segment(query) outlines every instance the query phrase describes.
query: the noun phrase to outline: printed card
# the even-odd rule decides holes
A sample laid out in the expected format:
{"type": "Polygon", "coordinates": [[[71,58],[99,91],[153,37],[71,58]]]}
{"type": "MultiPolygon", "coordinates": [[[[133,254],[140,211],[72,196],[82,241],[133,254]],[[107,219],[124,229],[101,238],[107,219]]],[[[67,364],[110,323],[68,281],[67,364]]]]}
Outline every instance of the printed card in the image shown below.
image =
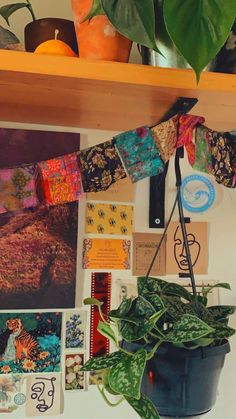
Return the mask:
{"type": "Polygon", "coordinates": [[[61,373],[52,373],[48,374],[35,374],[27,377],[27,389],[26,412],[26,416],[29,417],[61,414],[63,410],[63,398],[61,377],[61,373]]]}
{"type": "MultiPolygon", "coordinates": [[[[132,272],[133,276],[146,275],[147,272],[162,236],[160,234],[138,233],[133,233],[133,267],[132,272]]],[[[165,247],[165,239],[160,249],[159,254],[156,259],[154,265],[150,274],[155,276],[160,275],[160,276],[165,275],[165,262],[166,264],[165,255],[166,250],[165,247]]]]}
{"type": "Polygon", "coordinates": [[[85,390],[86,387],[85,382],[85,374],[84,372],[80,372],[81,367],[84,365],[84,354],[78,354],[72,353],[74,354],[68,354],[66,355],[65,364],[65,390],[85,390]]]}
{"type": "Polygon", "coordinates": [[[84,310],[77,310],[79,311],[67,312],[66,315],[66,330],[65,345],[66,349],[78,349],[85,350],[86,345],[85,342],[86,320],[87,316],[87,312],[84,310]]]}
{"type": "Polygon", "coordinates": [[[136,188],[135,186],[131,181],[129,177],[122,179],[111,185],[108,190],[94,193],[88,193],[87,195],[87,199],[89,200],[93,200],[117,202],[134,202],[135,196],[135,192],[136,188]]]}
{"type": "Polygon", "coordinates": [[[84,239],[83,246],[83,269],[117,269],[119,270],[124,269],[130,269],[130,250],[131,242],[130,240],[114,239],[84,239]]]}
{"type": "MultiPolygon", "coordinates": [[[[207,274],[208,263],[207,250],[207,222],[193,222],[186,224],[188,242],[190,250],[193,268],[195,274],[207,274]]],[[[187,273],[189,271],[188,266],[181,228],[180,223],[178,222],[172,222],[169,227],[167,237],[167,274],[177,274],[183,272],[187,273]]]]}
{"type": "Polygon", "coordinates": [[[24,405],[26,401],[26,382],[25,377],[21,374],[11,374],[7,375],[0,375],[0,413],[11,413],[15,411],[18,407],[24,405]]]}
{"type": "Polygon", "coordinates": [[[0,328],[1,332],[0,339],[1,356],[0,363],[0,374],[9,374],[34,373],[56,371],[60,371],[61,341],[61,326],[62,314],[57,312],[46,312],[42,313],[0,313],[0,328]]]}
{"type": "Polygon", "coordinates": [[[131,235],[133,228],[133,206],[129,205],[120,205],[89,202],[86,206],[86,233],[104,234],[127,235],[131,235]]]}

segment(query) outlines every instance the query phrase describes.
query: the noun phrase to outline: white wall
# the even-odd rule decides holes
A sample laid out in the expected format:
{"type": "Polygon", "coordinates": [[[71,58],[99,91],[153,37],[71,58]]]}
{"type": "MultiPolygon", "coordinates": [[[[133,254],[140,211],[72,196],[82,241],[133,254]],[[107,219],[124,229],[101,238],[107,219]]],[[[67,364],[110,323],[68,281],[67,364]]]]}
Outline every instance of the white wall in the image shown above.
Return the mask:
{"type": "MultiPolygon", "coordinates": [[[[236,304],[235,258],[236,245],[235,241],[236,221],[235,217],[236,203],[236,191],[230,191],[215,184],[217,192],[217,201],[213,208],[204,214],[192,217],[193,220],[203,220],[209,222],[209,274],[197,278],[215,279],[219,281],[230,282],[232,287],[232,292],[226,291],[221,293],[220,299],[222,304],[236,304]]],[[[89,391],[85,393],[66,393],[64,415],[54,416],[55,419],[107,419],[111,418],[116,419],[124,418],[133,419],[139,418],[126,403],[116,408],[110,408],[106,406],[94,386],[89,386],[89,391]]],[[[235,386],[236,340],[235,336],[232,340],[232,353],[227,356],[221,379],[219,390],[219,396],[215,408],[203,418],[210,419],[235,419],[235,386]]],[[[148,232],[148,179],[137,183],[135,207],[135,230],[141,232],[148,232]]],[[[82,132],[81,141],[81,149],[89,146],[111,138],[114,133],[89,130],[77,130],[82,132]]],[[[80,268],[78,282],[84,281],[84,297],[90,295],[90,283],[91,271],[82,271],[80,268]]],[[[173,172],[171,167],[168,182],[168,192],[167,196],[168,206],[172,205],[175,187],[173,172]]],[[[38,127],[21,124],[17,125],[1,122],[0,127],[16,127],[37,129],[38,128],[57,130],[56,127],[38,127]]],[[[131,272],[112,271],[113,284],[117,278],[131,279],[131,272]]],[[[192,174],[192,170],[185,160],[182,165],[183,175],[192,174]]],[[[84,235],[84,222],[80,216],[79,229],[80,244],[84,235]]],[[[12,414],[12,418],[24,419],[24,408],[12,414]]],[[[76,132],[76,129],[60,128],[58,130],[76,132]]],[[[81,255],[81,249],[79,249],[78,259],[80,265],[81,255]]],[[[233,318],[232,326],[236,327],[236,317],[233,318]]],[[[2,414],[2,419],[7,419],[8,415],[2,414]]],[[[85,200],[80,207],[84,206],[85,200]]],[[[174,218],[177,219],[177,213],[174,218]]]]}

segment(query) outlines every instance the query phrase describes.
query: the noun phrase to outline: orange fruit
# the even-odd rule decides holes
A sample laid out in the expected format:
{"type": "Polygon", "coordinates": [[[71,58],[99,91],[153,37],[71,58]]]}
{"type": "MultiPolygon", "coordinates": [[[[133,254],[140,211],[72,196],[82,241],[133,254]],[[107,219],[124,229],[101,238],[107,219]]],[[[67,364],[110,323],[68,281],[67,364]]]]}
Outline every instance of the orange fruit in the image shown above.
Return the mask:
{"type": "Polygon", "coordinates": [[[77,56],[71,48],[71,47],[64,42],[60,40],[54,39],[50,40],[49,40],[42,43],[35,49],[34,53],[38,54],[51,55],[57,55],[64,56],[75,57],[77,56]]]}

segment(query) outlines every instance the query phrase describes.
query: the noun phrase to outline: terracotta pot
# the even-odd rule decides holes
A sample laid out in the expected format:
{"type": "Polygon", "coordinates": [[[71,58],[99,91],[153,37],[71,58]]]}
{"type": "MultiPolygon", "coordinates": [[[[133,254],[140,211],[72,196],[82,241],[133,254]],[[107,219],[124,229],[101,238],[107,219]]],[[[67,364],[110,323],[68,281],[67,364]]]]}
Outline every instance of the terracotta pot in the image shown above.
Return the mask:
{"type": "Polygon", "coordinates": [[[58,39],[64,42],[69,45],[76,54],[78,54],[78,49],[74,27],[73,22],[65,19],[57,18],[44,18],[42,19],[38,19],[34,21],[29,23],[25,28],[25,48],[27,52],[34,52],[37,47],[42,43],[49,40],[54,39],[55,35],[55,29],[59,30],[58,39]]]}
{"type": "Polygon", "coordinates": [[[72,0],[72,7],[74,15],[74,20],[77,39],[79,46],[79,55],[81,58],[92,59],[98,59],[111,61],[128,62],[131,48],[132,42],[118,32],[116,30],[109,21],[107,17],[103,15],[96,16],[93,18],[82,23],[83,19],[87,16],[92,4],[92,0],[72,0]]]}

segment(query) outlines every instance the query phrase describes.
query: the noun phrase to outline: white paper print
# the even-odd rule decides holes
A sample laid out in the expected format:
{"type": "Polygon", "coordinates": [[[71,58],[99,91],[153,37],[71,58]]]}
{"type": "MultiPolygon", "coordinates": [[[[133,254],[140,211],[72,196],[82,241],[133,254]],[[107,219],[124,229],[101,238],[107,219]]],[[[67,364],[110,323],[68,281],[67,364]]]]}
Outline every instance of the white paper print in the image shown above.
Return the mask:
{"type": "Polygon", "coordinates": [[[62,413],[63,397],[62,388],[61,373],[52,373],[50,374],[35,374],[31,376],[27,377],[27,385],[26,416],[29,417],[44,415],[54,415],[62,413]]]}
{"type": "Polygon", "coordinates": [[[11,413],[15,411],[18,407],[24,405],[26,398],[26,381],[23,375],[19,374],[10,374],[6,375],[0,375],[0,413],[11,413]]]}
{"type": "Polygon", "coordinates": [[[65,345],[66,349],[78,349],[85,350],[86,345],[85,344],[86,321],[87,316],[87,312],[84,310],[78,310],[74,311],[68,312],[66,314],[66,328],[65,345]]]}

